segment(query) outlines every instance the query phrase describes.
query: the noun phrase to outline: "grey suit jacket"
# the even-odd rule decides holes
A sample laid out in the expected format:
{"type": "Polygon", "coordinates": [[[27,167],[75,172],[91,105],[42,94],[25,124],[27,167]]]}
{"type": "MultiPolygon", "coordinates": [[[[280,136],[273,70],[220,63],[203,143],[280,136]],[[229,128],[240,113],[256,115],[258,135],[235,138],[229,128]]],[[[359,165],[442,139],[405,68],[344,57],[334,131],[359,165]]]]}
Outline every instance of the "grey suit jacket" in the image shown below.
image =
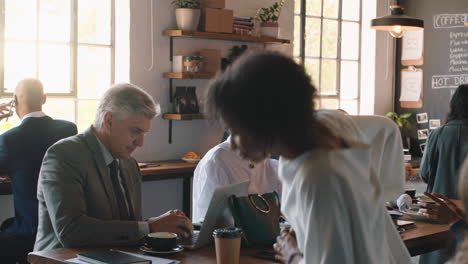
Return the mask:
{"type": "Polygon", "coordinates": [[[39,218],[39,224],[34,251],[65,247],[110,246],[135,245],[141,238],[139,232],[137,220],[141,220],[141,175],[137,163],[134,159],[120,160],[120,173],[134,212],[135,221],[119,221],[118,205],[113,190],[112,182],[96,137],[90,127],[84,133],[59,141],[48,150],[44,158],[40,172],[38,184],[39,218]]]}

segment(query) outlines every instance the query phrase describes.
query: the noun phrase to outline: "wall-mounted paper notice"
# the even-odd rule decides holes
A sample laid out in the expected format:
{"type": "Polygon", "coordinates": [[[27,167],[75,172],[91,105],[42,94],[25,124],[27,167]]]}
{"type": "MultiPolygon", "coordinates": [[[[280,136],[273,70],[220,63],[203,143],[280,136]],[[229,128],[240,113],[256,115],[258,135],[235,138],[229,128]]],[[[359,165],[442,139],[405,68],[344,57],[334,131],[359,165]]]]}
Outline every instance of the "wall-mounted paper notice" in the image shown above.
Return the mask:
{"type": "Polygon", "coordinates": [[[423,79],[423,75],[422,71],[402,71],[401,74],[401,92],[400,101],[407,101],[414,102],[419,100],[421,95],[422,83],[423,79]]]}
{"type": "Polygon", "coordinates": [[[413,31],[407,31],[404,33],[402,45],[402,53],[401,60],[420,60],[423,54],[423,42],[424,30],[415,30],[413,31]]]}

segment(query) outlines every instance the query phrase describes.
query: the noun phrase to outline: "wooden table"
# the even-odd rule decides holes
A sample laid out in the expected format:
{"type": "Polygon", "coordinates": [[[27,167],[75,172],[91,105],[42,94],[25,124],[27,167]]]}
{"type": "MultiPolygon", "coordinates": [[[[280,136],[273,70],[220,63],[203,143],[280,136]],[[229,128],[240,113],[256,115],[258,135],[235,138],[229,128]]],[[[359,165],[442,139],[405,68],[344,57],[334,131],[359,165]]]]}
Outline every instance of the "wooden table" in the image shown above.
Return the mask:
{"type": "MultiPolygon", "coordinates": [[[[28,262],[32,264],[63,264],[63,261],[68,259],[75,258],[77,253],[84,253],[99,250],[107,250],[105,249],[77,249],[61,248],[63,249],[58,249],[43,251],[29,253],[28,258],[28,262]]],[[[212,246],[193,251],[185,251],[169,256],[165,257],[176,260],[180,260],[182,264],[216,264],[216,255],[214,247],[212,246]]],[[[252,257],[254,253],[261,250],[255,249],[241,249],[240,263],[245,264],[271,264],[276,262],[261,259],[252,257]]],[[[126,251],[137,251],[134,249],[122,249],[126,251]]]]}
{"type": "Polygon", "coordinates": [[[412,257],[413,256],[420,255],[426,253],[439,249],[443,248],[447,246],[451,239],[455,239],[449,229],[449,225],[436,224],[432,223],[420,222],[415,222],[416,227],[405,231],[400,234],[412,257]]]}
{"type": "MultiPolygon", "coordinates": [[[[453,238],[448,225],[444,225],[421,222],[416,222],[416,227],[412,229],[407,230],[401,234],[403,240],[411,255],[414,256],[426,253],[445,247],[448,241],[453,238]]],[[[75,257],[77,253],[89,252],[102,249],[66,249],[57,249],[30,253],[28,257],[28,261],[33,264],[53,264],[64,263],[63,260],[69,259],[75,257]]],[[[207,264],[216,263],[214,247],[213,246],[194,251],[183,251],[168,258],[180,260],[184,264],[206,263],[207,264]]],[[[241,249],[241,259],[240,263],[251,264],[259,264],[274,263],[274,262],[258,259],[251,256],[259,250],[253,249],[241,249]]],[[[133,252],[137,249],[126,249],[133,252]]]]}
{"type": "MultiPolygon", "coordinates": [[[[183,179],[183,184],[182,203],[183,201],[182,210],[186,215],[190,215],[191,195],[191,178],[193,177],[193,173],[197,165],[196,163],[188,163],[181,160],[171,160],[167,161],[157,161],[147,162],[149,167],[141,168],[142,180],[145,181],[152,181],[174,179],[183,179]]],[[[0,182],[0,195],[6,195],[11,194],[11,182],[0,182]]]]}
{"type": "MultiPolygon", "coordinates": [[[[417,221],[419,222],[415,222],[415,228],[409,229],[400,234],[411,255],[414,256],[430,252],[442,248],[447,247],[449,243],[454,237],[449,228],[451,227],[447,225],[425,222],[421,222],[417,221]]],[[[459,200],[452,200],[459,208],[463,208],[462,202],[459,200]]],[[[413,220],[408,216],[404,216],[401,220],[413,220]]]]}

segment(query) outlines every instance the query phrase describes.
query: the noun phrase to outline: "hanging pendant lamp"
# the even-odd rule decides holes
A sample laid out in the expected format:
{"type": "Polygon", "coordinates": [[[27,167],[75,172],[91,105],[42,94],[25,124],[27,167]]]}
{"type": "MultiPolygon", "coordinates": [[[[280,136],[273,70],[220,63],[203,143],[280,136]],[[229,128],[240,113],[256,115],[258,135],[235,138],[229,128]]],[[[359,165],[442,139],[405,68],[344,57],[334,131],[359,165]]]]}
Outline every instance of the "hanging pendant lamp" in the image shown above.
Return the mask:
{"type": "Polygon", "coordinates": [[[384,30],[388,31],[393,37],[397,38],[401,38],[405,31],[414,30],[420,30],[424,28],[424,22],[423,20],[404,15],[403,14],[403,7],[396,5],[390,7],[391,11],[391,15],[377,18],[371,20],[371,28],[378,30],[384,30]]]}

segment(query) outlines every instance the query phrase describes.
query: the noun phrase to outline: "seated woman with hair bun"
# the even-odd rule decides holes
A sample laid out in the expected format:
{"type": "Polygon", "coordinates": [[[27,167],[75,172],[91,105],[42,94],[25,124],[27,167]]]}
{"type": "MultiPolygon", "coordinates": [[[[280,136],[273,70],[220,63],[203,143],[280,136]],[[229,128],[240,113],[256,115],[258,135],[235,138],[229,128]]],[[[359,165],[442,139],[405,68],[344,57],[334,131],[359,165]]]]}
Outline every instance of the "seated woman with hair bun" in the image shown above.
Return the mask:
{"type": "Polygon", "coordinates": [[[238,151],[243,158],[259,162],[273,154],[280,155],[279,168],[279,177],[282,184],[282,212],[293,228],[287,231],[283,229],[274,246],[277,260],[283,263],[410,263],[410,258],[406,248],[400,242],[399,247],[391,246],[386,228],[387,212],[381,203],[375,201],[372,191],[374,187],[370,182],[370,152],[367,146],[349,141],[333,133],[323,124],[317,120],[315,107],[313,101],[316,91],[303,68],[295,63],[292,59],[274,52],[264,52],[241,57],[211,84],[208,90],[207,102],[209,115],[223,124],[232,132],[232,148],[238,151]]]}

